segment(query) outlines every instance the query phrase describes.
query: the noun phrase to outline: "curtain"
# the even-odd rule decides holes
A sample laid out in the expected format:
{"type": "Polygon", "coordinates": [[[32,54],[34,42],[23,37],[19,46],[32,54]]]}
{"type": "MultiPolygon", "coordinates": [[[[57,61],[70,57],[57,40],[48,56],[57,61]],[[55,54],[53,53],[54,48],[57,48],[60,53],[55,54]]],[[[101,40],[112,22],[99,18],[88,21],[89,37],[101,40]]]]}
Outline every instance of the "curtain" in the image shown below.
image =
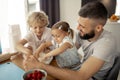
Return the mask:
{"type": "Polygon", "coordinates": [[[107,9],[108,13],[108,17],[111,17],[113,13],[114,14],[115,14],[116,6],[116,0],[101,0],[101,1],[107,9]]]}
{"type": "Polygon", "coordinates": [[[95,1],[97,0],[82,0],[81,2],[81,6],[83,6],[89,2],[95,1]]]}
{"type": "Polygon", "coordinates": [[[40,9],[45,12],[48,16],[49,20],[50,23],[48,27],[52,27],[52,25],[56,23],[56,22],[60,20],[60,13],[59,4],[59,0],[40,0],[40,9]]]}

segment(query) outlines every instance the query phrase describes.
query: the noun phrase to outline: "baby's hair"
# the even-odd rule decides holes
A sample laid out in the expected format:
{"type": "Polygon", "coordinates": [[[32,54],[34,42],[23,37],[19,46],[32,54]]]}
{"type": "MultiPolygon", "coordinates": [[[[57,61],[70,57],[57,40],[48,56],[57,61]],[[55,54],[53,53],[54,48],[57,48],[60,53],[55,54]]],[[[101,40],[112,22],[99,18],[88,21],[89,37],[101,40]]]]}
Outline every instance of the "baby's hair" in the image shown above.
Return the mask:
{"type": "Polygon", "coordinates": [[[63,21],[60,21],[56,23],[52,26],[51,30],[52,28],[52,30],[55,29],[59,29],[63,31],[68,32],[70,37],[71,37],[73,40],[74,34],[73,30],[70,28],[70,26],[67,22],[63,21]]]}
{"type": "Polygon", "coordinates": [[[29,14],[27,21],[27,23],[29,27],[38,26],[42,24],[46,25],[45,26],[45,27],[49,25],[49,23],[48,16],[42,11],[38,12],[33,12],[29,14]]]}

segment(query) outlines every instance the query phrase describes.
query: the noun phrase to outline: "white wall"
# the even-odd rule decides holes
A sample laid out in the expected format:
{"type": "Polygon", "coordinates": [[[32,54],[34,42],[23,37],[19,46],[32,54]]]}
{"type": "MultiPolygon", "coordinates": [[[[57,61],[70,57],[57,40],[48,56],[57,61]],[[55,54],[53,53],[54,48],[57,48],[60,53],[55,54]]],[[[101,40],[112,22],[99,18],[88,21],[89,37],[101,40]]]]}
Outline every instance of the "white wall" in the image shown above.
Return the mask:
{"type": "Polygon", "coordinates": [[[116,13],[115,14],[119,16],[120,16],[120,0],[117,0],[116,11],[116,13]],[[119,4],[118,5],[118,3],[119,3],[119,4]]]}
{"type": "Polygon", "coordinates": [[[67,21],[71,26],[71,27],[75,29],[77,24],[78,14],[79,9],[80,11],[81,5],[81,0],[60,0],[60,19],[63,20],[67,21]]]}

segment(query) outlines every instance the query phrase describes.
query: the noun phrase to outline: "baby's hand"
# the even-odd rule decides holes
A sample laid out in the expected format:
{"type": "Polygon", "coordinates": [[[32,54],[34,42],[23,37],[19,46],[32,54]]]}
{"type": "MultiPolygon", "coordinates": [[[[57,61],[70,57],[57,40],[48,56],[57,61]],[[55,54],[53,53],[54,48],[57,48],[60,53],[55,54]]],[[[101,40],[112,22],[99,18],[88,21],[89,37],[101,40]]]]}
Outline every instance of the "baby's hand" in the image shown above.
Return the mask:
{"type": "Polygon", "coordinates": [[[41,57],[41,61],[43,61],[47,60],[48,57],[44,55],[45,56],[41,57]]]}
{"type": "Polygon", "coordinates": [[[36,58],[40,57],[39,56],[39,54],[37,53],[33,53],[33,56],[36,58]]]}
{"type": "Polygon", "coordinates": [[[45,54],[41,54],[43,55],[38,58],[38,59],[40,62],[44,62],[48,60],[50,58],[45,54]]]}
{"type": "Polygon", "coordinates": [[[44,58],[38,58],[38,62],[39,61],[44,63],[44,58]]]}

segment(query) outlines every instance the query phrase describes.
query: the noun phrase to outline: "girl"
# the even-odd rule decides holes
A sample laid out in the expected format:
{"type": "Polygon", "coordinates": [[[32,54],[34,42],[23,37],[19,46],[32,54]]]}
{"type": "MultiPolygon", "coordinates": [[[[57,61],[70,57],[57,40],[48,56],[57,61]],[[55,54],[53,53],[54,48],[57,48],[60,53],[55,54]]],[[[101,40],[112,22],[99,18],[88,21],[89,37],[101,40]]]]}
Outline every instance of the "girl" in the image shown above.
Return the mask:
{"type": "Polygon", "coordinates": [[[72,40],[73,36],[73,30],[71,29],[70,28],[68,23],[63,21],[61,21],[53,25],[51,32],[52,34],[53,40],[51,42],[47,41],[47,42],[40,44],[42,45],[38,48],[39,50],[37,51],[39,52],[34,55],[39,56],[39,53],[43,51],[44,49],[44,48],[52,46],[54,46],[55,49],[51,51],[50,52],[45,54],[43,58],[40,60],[44,60],[50,57],[56,56],[55,57],[55,58],[59,67],[63,68],[67,68],[75,70],[78,70],[80,68],[80,64],[81,64],[79,55],[77,51],[77,49],[74,44],[72,40]]]}

